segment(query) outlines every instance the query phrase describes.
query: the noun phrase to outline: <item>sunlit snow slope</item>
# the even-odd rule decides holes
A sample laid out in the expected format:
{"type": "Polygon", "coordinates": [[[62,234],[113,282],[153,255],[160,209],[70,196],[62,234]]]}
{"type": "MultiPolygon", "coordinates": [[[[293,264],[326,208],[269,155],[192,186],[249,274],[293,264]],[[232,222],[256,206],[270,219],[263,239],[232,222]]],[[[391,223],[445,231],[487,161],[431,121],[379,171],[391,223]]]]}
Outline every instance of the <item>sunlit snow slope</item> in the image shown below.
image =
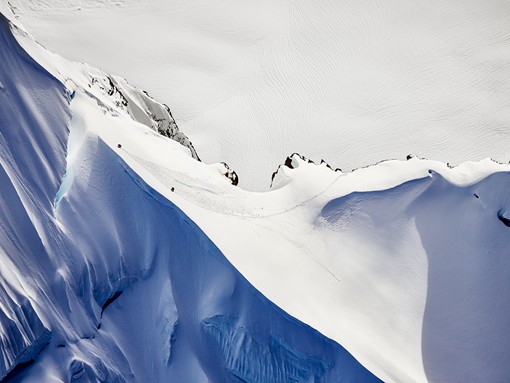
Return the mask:
{"type": "Polygon", "coordinates": [[[350,173],[332,170],[325,164],[317,165],[296,154],[289,157],[273,176],[271,192],[248,192],[232,185],[227,168],[221,164],[207,165],[194,159],[191,144],[177,129],[167,109],[121,79],[85,65],[71,63],[40,48],[21,28],[12,29],[20,48],[3,21],[0,75],[1,188],[0,203],[1,339],[4,365],[0,371],[10,381],[82,381],[277,382],[342,381],[429,382],[506,382],[510,375],[509,302],[510,280],[510,166],[491,161],[467,162],[453,169],[441,162],[411,158],[407,161],[388,161],[350,173]],[[164,115],[163,121],[153,116],[156,109],[164,115]]]}
{"type": "Polygon", "coordinates": [[[213,2],[206,0],[10,0],[24,25],[48,48],[75,60],[88,62],[129,79],[172,107],[179,126],[190,136],[205,162],[225,161],[239,173],[241,186],[251,190],[263,190],[269,187],[269,175],[289,153],[298,152],[346,170],[372,164],[383,159],[404,158],[408,153],[453,164],[490,157],[506,163],[509,159],[510,134],[510,3],[506,0],[431,0],[399,1],[343,0],[222,0],[213,2]]]}
{"type": "MultiPolygon", "coordinates": [[[[107,105],[115,102],[118,96],[97,82],[79,83],[90,75],[84,72],[71,89],[67,88],[32,59],[16,42],[4,17],[0,15],[0,295],[0,380],[11,382],[281,382],[378,382],[377,378],[365,369],[341,346],[285,313],[251,286],[200,229],[176,206],[145,183],[119,156],[97,132],[104,131],[107,137],[135,139],[142,148],[144,139],[162,156],[171,151],[173,157],[205,170],[227,185],[231,183],[221,172],[221,166],[210,168],[193,159],[188,149],[134,120],[119,104],[116,111],[107,105]]],[[[53,68],[65,69],[60,60],[53,68]]],[[[70,72],[79,68],[67,63],[70,72]]],[[[30,39],[18,30],[18,36],[30,39]]]]}

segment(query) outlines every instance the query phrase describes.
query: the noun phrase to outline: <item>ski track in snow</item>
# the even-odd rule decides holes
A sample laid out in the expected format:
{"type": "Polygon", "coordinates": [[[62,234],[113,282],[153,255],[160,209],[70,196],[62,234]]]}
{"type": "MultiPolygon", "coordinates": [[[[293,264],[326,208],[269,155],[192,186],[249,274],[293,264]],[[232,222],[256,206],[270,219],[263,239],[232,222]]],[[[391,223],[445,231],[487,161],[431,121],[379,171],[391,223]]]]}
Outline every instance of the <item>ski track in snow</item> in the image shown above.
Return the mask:
{"type": "Polygon", "coordinates": [[[120,74],[171,106],[178,123],[206,162],[226,161],[240,176],[241,187],[251,190],[263,190],[269,186],[268,176],[289,153],[300,152],[317,161],[323,158],[333,166],[348,170],[389,158],[402,158],[409,153],[454,164],[490,157],[503,162],[509,161],[510,130],[510,27],[510,3],[504,0],[489,2],[477,0],[395,2],[367,1],[240,1],[225,0],[212,4],[206,1],[117,0],[106,1],[10,0],[22,22],[45,46],[70,58],[91,63],[111,72],[120,74]]]}

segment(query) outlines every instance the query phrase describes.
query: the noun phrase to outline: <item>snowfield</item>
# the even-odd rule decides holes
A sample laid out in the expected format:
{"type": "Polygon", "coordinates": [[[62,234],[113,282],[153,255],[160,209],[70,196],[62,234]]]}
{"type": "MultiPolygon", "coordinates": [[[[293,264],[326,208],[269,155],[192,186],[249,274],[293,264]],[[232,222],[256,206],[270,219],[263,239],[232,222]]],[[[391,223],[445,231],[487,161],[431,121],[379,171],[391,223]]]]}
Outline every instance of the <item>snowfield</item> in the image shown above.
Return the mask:
{"type": "MultiPolygon", "coordinates": [[[[117,153],[130,145],[144,147],[158,157],[168,157],[184,165],[175,171],[198,169],[216,183],[231,185],[223,165],[205,166],[192,157],[193,153],[177,133],[173,140],[134,119],[132,99],[143,98],[143,92],[134,88],[125,94],[109,86],[108,76],[97,70],[89,74],[84,66],[65,62],[42,50],[21,30],[14,28],[19,39],[48,66],[54,60],[51,70],[59,76],[81,72],[81,76],[67,78],[61,83],[30,57],[18,44],[2,15],[0,22],[0,69],[2,85],[0,92],[0,182],[2,189],[0,196],[0,341],[0,380],[11,382],[205,382],[235,382],[380,381],[340,345],[284,312],[255,289],[229,262],[198,226],[175,205],[144,182],[117,153]]],[[[149,104],[144,110],[146,119],[158,104],[149,104]]]]}
{"type": "Polygon", "coordinates": [[[241,187],[250,190],[267,190],[271,181],[268,177],[287,155],[294,152],[303,153],[317,161],[324,159],[333,166],[347,170],[373,164],[383,159],[403,159],[408,153],[453,164],[490,157],[502,162],[509,162],[510,95],[510,27],[510,4],[507,0],[398,1],[386,2],[337,0],[299,1],[272,0],[252,1],[122,0],[9,0],[21,20],[38,41],[51,50],[78,61],[86,62],[126,78],[172,108],[179,126],[191,139],[204,161],[209,163],[225,161],[239,174],[241,187]]]}
{"type": "MultiPolygon", "coordinates": [[[[31,382],[91,381],[270,382],[505,382],[510,375],[508,326],[510,279],[510,166],[486,159],[451,167],[443,162],[414,158],[386,161],[346,173],[295,154],[288,157],[290,147],[259,132],[258,137],[276,145],[266,156],[249,130],[265,116],[259,128],[281,129],[281,139],[301,104],[314,99],[317,84],[327,84],[321,108],[336,87],[327,77],[310,80],[306,98],[272,97],[261,90],[259,103],[268,103],[257,112],[224,103],[222,113],[205,108],[201,100],[190,102],[190,114],[205,109],[183,126],[195,145],[178,129],[169,109],[122,79],[87,65],[68,61],[39,46],[1,2],[0,11],[18,26],[1,21],[0,112],[0,293],[1,380],[31,382]],[[234,186],[225,164],[196,161],[206,141],[221,141],[229,164],[240,165],[231,155],[262,172],[275,157],[281,165],[273,176],[271,189],[261,193],[234,186]],[[238,145],[213,130],[231,111],[239,120],[238,145]],[[200,121],[211,124],[197,136],[200,121]]],[[[424,130],[418,114],[414,125],[397,125],[414,131],[415,144],[431,145],[418,134],[448,137],[466,152],[445,146],[442,153],[471,158],[505,146],[506,135],[487,126],[467,131],[448,114],[443,121],[449,132],[424,130]]],[[[118,1],[106,2],[27,2],[14,8],[30,26],[30,11],[41,12],[40,26],[55,17],[86,23],[88,18],[73,16],[76,7],[96,15],[100,6],[106,19],[113,7],[136,16],[143,2],[118,1]]],[[[353,28],[335,19],[337,9],[314,8],[316,13],[300,13],[311,4],[295,3],[287,23],[320,15],[337,27],[353,28]]],[[[302,124],[293,132],[313,156],[324,144],[336,148],[325,132],[332,133],[331,125],[319,124],[326,131],[299,137],[302,124]]],[[[363,145],[349,161],[371,161],[371,146],[363,144],[356,120],[341,145],[363,145]]],[[[395,153],[391,136],[381,141],[366,114],[366,139],[381,143],[378,160],[385,150],[395,153]]],[[[258,48],[268,47],[256,19],[274,4],[266,3],[252,20],[258,48]]],[[[418,28],[437,12],[446,12],[446,4],[436,9],[430,4],[416,20],[418,28]]],[[[345,4],[344,16],[353,21],[373,20],[347,12],[366,3],[345,4]]],[[[295,63],[295,72],[289,71],[288,83],[299,87],[291,75],[306,72],[291,56],[284,64],[295,63]]],[[[419,99],[426,103],[434,90],[420,84],[402,85],[424,89],[419,99]]],[[[226,48],[239,38],[237,29],[226,29],[226,48]]],[[[373,93],[373,100],[391,100],[389,87],[373,93]]],[[[456,101],[454,111],[476,101],[479,94],[456,101]]],[[[505,121],[503,107],[492,118],[478,116],[481,122],[505,121]]],[[[303,55],[325,65],[321,44],[316,44],[317,55],[303,55]]],[[[487,111],[505,100],[492,97],[480,107],[487,111]]],[[[152,9],[163,18],[166,3],[153,1],[152,9]]],[[[448,80],[435,99],[451,98],[448,80]]],[[[408,132],[401,129],[397,142],[407,149],[408,132]]],[[[480,81],[480,86],[502,74],[503,66],[480,81]]],[[[323,22],[325,37],[341,38],[323,22]]],[[[505,9],[494,6],[490,17],[503,17],[505,9]]],[[[454,117],[461,121],[476,110],[469,108],[454,117]]],[[[236,20],[241,11],[221,2],[236,20]]],[[[330,118],[346,111],[331,104],[330,118]]],[[[481,11],[465,4],[456,13],[481,11]]],[[[139,53],[123,68],[135,69],[139,53]]],[[[349,80],[369,87],[370,78],[349,80]]],[[[257,172],[245,185],[259,185],[257,172]]],[[[353,72],[354,77],[371,72],[366,68],[353,72]]],[[[272,57],[290,53],[276,48],[272,57]]],[[[111,54],[111,66],[123,53],[111,54]]],[[[486,30],[499,30],[495,24],[487,23],[486,30]]],[[[231,102],[244,102],[232,92],[231,102]]],[[[228,83],[218,89],[219,101],[228,83]]],[[[102,33],[100,23],[90,34],[102,33]]],[[[271,89],[282,92],[277,80],[271,89]]],[[[376,119],[387,122],[385,112],[376,119]]],[[[274,58],[275,68],[284,62],[274,58]]],[[[373,24],[362,25],[368,33],[373,24]]],[[[263,88],[264,81],[252,78],[263,88]]]]}

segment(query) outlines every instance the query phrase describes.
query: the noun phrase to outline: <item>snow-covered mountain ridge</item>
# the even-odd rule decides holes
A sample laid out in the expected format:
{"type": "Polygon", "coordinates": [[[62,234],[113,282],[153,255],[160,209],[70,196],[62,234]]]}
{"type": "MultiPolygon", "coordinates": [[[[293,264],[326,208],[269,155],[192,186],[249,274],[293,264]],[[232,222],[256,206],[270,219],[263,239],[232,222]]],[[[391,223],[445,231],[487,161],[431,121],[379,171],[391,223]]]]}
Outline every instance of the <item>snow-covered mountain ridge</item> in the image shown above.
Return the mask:
{"type": "MultiPolygon", "coordinates": [[[[151,150],[149,146],[141,145],[149,136],[155,158],[169,156],[189,167],[201,168],[220,184],[231,185],[221,172],[222,166],[209,167],[193,159],[188,149],[134,120],[123,111],[122,102],[108,109],[108,92],[94,95],[75,78],[73,91],[67,88],[32,59],[14,39],[6,19],[1,18],[1,61],[6,64],[0,67],[1,186],[0,205],[1,312],[0,321],[1,352],[0,379],[11,382],[90,382],[138,382],[174,380],[184,382],[288,381],[377,380],[340,346],[282,311],[259,293],[233,268],[219,250],[181,210],[146,184],[120,157],[117,141],[151,150]]],[[[55,62],[60,69],[73,69],[75,64],[55,62]]]]}
{"type": "Polygon", "coordinates": [[[195,149],[189,139],[180,131],[176,124],[169,107],[156,101],[145,92],[132,86],[124,79],[117,76],[112,76],[87,64],[68,61],[57,55],[37,46],[38,44],[18,21],[12,11],[13,7],[10,3],[4,4],[2,10],[8,17],[13,26],[13,32],[20,42],[25,44],[24,48],[32,54],[45,69],[66,86],[70,93],[69,97],[73,98],[76,87],[82,87],[91,97],[95,98],[100,106],[113,114],[123,113],[135,120],[180,143],[191,151],[192,157],[199,160],[195,149]]]}
{"type": "Polygon", "coordinates": [[[463,162],[490,157],[502,162],[510,161],[509,147],[510,41],[510,3],[506,0],[426,0],[381,2],[340,0],[293,1],[283,0],[194,0],[122,0],[114,1],[10,0],[27,29],[48,48],[68,58],[89,63],[128,79],[171,107],[180,128],[193,142],[202,159],[208,163],[225,161],[239,174],[241,187],[250,190],[267,190],[271,182],[268,177],[288,154],[298,152],[317,160],[324,158],[331,166],[349,170],[372,164],[386,158],[404,158],[408,153],[457,165],[463,162]]]}
{"type": "Polygon", "coordinates": [[[295,154],[275,173],[271,192],[248,192],[232,185],[222,164],[207,165],[193,159],[189,149],[157,133],[153,123],[144,123],[126,111],[126,85],[117,93],[104,74],[89,88],[91,68],[77,66],[43,50],[17,29],[15,42],[5,21],[2,25],[2,55],[0,105],[2,191],[1,196],[2,334],[4,365],[0,372],[10,381],[160,381],[204,382],[371,381],[403,382],[482,381],[504,382],[507,376],[509,267],[507,257],[510,166],[490,161],[470,162],[451,168],[440,162],[411,158],[407,161],[388,161],[349,173],[334,171],[325,164],[316,165],[295,154]]]}

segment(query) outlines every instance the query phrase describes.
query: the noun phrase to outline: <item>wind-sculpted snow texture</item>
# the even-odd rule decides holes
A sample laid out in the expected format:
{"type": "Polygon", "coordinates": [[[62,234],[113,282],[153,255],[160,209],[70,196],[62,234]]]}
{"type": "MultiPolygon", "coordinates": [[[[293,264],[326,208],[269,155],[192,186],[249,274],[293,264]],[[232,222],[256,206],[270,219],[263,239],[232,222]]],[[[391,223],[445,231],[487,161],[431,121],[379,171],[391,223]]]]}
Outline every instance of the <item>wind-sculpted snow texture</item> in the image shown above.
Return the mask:
{"type": "Polygon", "coordinates": [[[81,116],[69,114],[74,95],[30,58],[14,40],[4,17],[0,21],[0,208],[0,328],[1,346],[0,380],[12,382],[133,382],[311,382],[372,382],[379,381],[338,344],[285,313],[251,286],[200,229],[180,209],[149,186],[98,136],[81,131],[81,116]]]}
{"type": "Polygon", "coordinates": [[[323,158],[333,166],[348,170],[372,164],[383,159],[404,158],[408,153],[453,164],[490,157],[503,162],[510,161],[509,57],[510,31],[510,2],[506,0],[396,0],[392,1],[354,0],[194,0],[10,0],[24,25],[47,48],[73,59],[90,63],[127,78],[171,106],[179,126],[192,140],[202,159],[208,163],[225,161],[239,173],[241,186],[250,190],[263,190],[269,187],[271,173],[289,153],[298,152],[317,160],[323,158]]]}

